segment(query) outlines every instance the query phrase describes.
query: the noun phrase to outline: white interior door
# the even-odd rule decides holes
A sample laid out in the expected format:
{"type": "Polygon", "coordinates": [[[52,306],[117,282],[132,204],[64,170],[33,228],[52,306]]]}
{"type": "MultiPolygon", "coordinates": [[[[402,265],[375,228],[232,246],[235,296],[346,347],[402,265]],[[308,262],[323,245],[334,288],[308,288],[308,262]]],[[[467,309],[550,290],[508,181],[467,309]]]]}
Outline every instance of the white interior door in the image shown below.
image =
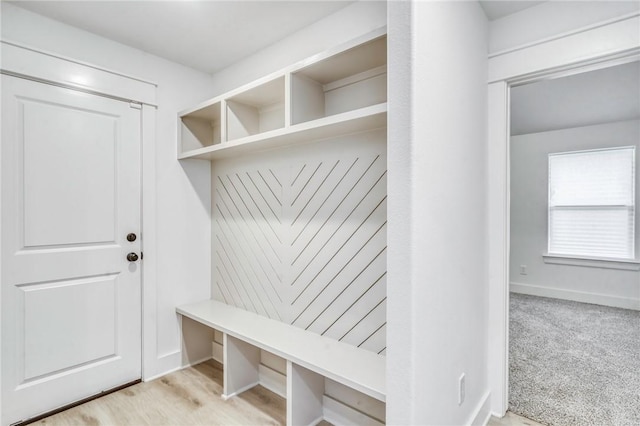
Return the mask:
{"type": "Polygon", "coordinates": [[[140,237],[131,243],[126,236],[140,231],[140,129],[141,119],[140,110],[125,102],[4,75],[2,79],[2,206],[1,210],[2,242],[2,424],[8,424],[38,415],[141,377],[141,286],[139,262],[126,260],[128,252],[140,254],[140,237]]]}

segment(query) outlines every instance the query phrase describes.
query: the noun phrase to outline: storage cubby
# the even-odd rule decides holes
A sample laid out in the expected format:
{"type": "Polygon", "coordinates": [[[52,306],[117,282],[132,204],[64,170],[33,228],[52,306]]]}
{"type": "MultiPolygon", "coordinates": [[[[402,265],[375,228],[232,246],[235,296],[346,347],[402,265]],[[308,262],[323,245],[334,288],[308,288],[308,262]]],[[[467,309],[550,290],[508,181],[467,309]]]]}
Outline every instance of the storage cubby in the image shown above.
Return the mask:
{"type": "Polygon", "coordinates": [[[217,102],[180,116],[181,140],[181,146],[180,153],[191,151],[220,144],[222,140],[221,121],[221,103],[217,102]]]}
{"type": "Polygon", "coordinates": [[[253,313],[212,299],[176,308],[183,317],[184,352],[188,354],[201,347],[201,342],[184,328],[189,319],[212,329],[208,335],[214,340],[212,356],[222,358],[223,370],[223,399],[230,399],[259,384],[287,399],[287,425],[314,424],[323,419],[334,424],[363,424],[379,426],[384,425],[386,361],[383,356],[279,321],[259,316],[253,313]]]}
{"type": "Polygon", "coordinates": [[[387,61],[386,48],[386,36],[382,36],[317,62],[292,73],[291,77],[292,125],[384,103],[387,99],[386,65],[387,61]]]}
{"type": "Polygon", "coordinates": [[[283,76],[274,80],[242,92],[226,100],[227,141],[231,141],[285,127],[285,78],[283,76]]]}
{"type": "Polygon", "coordinates": [[[250,84],[219,96],[180,114],[181,127],[178,159],[196,158],[214,160],[310,141],[328,139],[348,134],[386,127],[387,74],[386,33],[385,29],[379,29],[330,51],[324,52],[274,73],[250,84]]]}

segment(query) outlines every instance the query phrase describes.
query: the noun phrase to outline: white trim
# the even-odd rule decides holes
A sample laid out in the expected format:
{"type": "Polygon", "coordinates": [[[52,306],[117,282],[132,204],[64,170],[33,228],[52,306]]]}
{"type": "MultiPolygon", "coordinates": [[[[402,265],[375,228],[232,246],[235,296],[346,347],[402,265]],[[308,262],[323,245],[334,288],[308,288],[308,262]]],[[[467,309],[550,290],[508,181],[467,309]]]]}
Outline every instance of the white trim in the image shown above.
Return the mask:
{"type": "Polygon", "coordinates": [[[487,424],[491,416],[490,407],[490,398],[491,394],[489,390],[480,400],[476,406],[470,418],[471,419],[467,424],[475,426],[479,425],[483,426],[487,424]]]}
{"type": "Polygon", "coordinates": [[[260,384],[259,380],[258,382],[252,383],[243,387],[228,395],[222,394],[221,393],[221,398],[226,401],[227,400],[232,398],[260,384]]]}
{"type": "Polygon", "coordinates": [[[569,255],[552,254],[546,253],[542,255],[544,263],[551,264],[578,266],[600,268],[625,270],[636,271],[640,270],[640,261],[636,260],[631,260],[607,258],[588,257],[569,255]]]}
{"type": "Polygon", "coordinates": [[[2,62],[0,66],[2,73],[13,75],[61,86],[71,89],[83,91],[128,101],[135,101],[145,104],[156,106],[156,93],[157,85],[149,82],[127,76],[92,65],[82,63],[15,43],[2,40],[0,44],[2,62]]]}
{"type": "MultiPolygon", "coordinates": [[[[365,413],[353,408],[346,404],[327,395],[323,395],[322,400],[322,406],[323,416],[326,421],[332,424],[338,425],[345,424],[364,424],[374,426],[383,426],[384,423],[373,417],[365,413]]],[[[311,424],[317,424],[317,422],[311,424]]]]}
{"type": "Polygon", "coordinates": [[[509,167],[509,88],[505,81],[489,84],[488,97],[488,139],[490,148],[488,154],[488,229],[489,315],[489,360],[488,373],[491,390],[492,412],[499,413],[499,417],[505,416],[508,406],[507,392],[508,386],[508,352],[505,348],[508,342],[508,315],[509,295],[506,289],[509,277],[509,211],[510,205],[509,182],[510,176],[509,167]]]}
{"type": "Polygon", "coordinates": [[[286,399],[287,395],[286,382],[286,374],[281,373],[263,364],[259,364],[258,366],[259,384],[268,390],[286,399]]]}
{"type": "Polygon", "coordinates": [[[536,285],[510,282],[510,291],[514,293],[553,298],[600,305],[633,310],[640,310],[640,299],[636,298],[630,298],[580,291],[548,287],[536,285]]]}
{"type": "Polygon", "coordinates": [[[560,39],[573,35],[585,32],[629,19],[640,16],[640,11],[635,11],[630,13],[610,19],[585,26],[552,36],[506,49],[489,54],[488,57],[490,59],[494,57],[505,55],[516,51],[523,50],[528,48],[560,39]]]}
{"type": "Polygon", "coordinates": [[[183,369],[188,367],[179,366],[158,374],[148,377],[143,377],[142,381],[145,382],[149,382],[157,379],[172,373],[183,369]]]}
{"type": "Polygon", "coordinates": [[[165,376],[170,374],[184,369],[189,368],[212,359],[212,357],[204,357],[190,363],[173,368],[154,375],[149,377],[146,377],[141,380],[144,382],[149,382],[165,376]]]}
{"type": "Polygon", "coordinates": [[[145,357],[143,360],[143,371],[142,380],[146,382],[184,368],[182,364],[182,353],[180,350],[161,355],[157,355],[157,358],[154,358],[156,341],[150,339],[148,335],[144,336],[145,344],[153,345],[153,352],[149,353],[145,352],[145,357]]]}
{"type": "Polygon", "coordinates": [[[212,359],[220,363],[221,364],[223,364],[224,360],[223,351],[224,351],[223,344],[218,342],[214,340],[212,343],[212,359]]]}
{"type": "Polygon", "coordinates": [[[186,364],[177,369],[176,371],[195,366],[210,360],[213,358],[210,356],[206,356],[186,364]]]}
{"type": "Polygon", "coordinates": [[[561,71],[570,68],[577,68],[593,62],[614,57],[637,54],[640,49],[638,42],[638,27],[640,23],[640,17],[634,16],[627,19],[597,27],[587,31],[557,39],[503,55],[494,57],[489,60],[488,82],[507,81],[526,77],[532,74],[548,74],[552,71],[561,71]]]}
{"type": "MultiPolygon", "coordinates": [[[[157,337],[157,233],[156,225],[157,221],[156,187],[157,183],[156,174],[156,133],[157,109],[148,105],[142,105],[142,155],[142,212],[141,235],[143,259],[141,263],[142,273],[142,377],[145,381],[158,374],[158,358],[156,345],[157,337]]],[[[170,356],[179,358],[182,354],[178,351],[170,356]]]]}
{"type": "Polygon", "coordinates": [[[548,70],[536,71],[518,76],[509,79],[510,87],[515,87],[528,84],[535,81],[536,82],[566,77],[590,71],[595,71],[614,66],[626,64],[640,60],[640,49],[635,48],[619,52],[619,53],[593,59],[577,63],[568,63],[562,66],[558,66],[552,71],[548,70]]]}
{"type": "Polygon", "coordinates": [[[114,70],[79,60],[73,58],[37,48],[34,47],[27,44],[21,43],[6,39],[0,39],[0,43],[4,43],[10,45],[55,58],[98,70],[129,79],[134,80],[147,84],[158,86],[158,84],[152,81],[129,74],[122,73],[114,70]]]}

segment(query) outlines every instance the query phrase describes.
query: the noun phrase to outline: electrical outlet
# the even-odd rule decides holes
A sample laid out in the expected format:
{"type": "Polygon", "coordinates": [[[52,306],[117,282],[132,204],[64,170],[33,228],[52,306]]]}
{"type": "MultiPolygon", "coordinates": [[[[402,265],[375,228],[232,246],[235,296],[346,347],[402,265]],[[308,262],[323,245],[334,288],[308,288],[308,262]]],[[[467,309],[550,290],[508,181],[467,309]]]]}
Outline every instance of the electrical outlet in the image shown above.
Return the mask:
{"type": "Polygon", "coordinates": [[[527,275],[527,265],[520,265],[520,274],[523,275],[527,275]]]}
{"type": "Polygon", "coordinates": [[[458,405],[462,405],[464,401],[465,397],[465,375],[463,372],[459,378],[459,390],[458,405]]]}

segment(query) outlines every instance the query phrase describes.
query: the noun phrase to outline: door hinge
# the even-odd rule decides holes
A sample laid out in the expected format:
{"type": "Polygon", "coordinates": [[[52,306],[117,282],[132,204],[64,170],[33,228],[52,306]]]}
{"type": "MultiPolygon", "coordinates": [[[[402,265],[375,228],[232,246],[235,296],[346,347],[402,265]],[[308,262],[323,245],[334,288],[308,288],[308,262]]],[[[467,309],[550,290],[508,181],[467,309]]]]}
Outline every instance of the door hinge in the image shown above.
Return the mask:
{"type": "Polygon", "coordinates": [[[131,101],[130,104],[130,108],[132,108],[140,110],[142,109],[142,104],[140,103],[131,101]]]}

